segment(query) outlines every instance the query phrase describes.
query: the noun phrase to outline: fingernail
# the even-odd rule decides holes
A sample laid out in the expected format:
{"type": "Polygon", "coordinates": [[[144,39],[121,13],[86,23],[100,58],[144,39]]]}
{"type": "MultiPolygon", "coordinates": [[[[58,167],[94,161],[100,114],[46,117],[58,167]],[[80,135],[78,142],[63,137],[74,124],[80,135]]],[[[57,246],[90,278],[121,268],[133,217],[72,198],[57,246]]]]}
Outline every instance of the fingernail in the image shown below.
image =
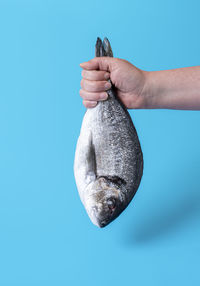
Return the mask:
{"type": "Polygon", "coordinates": [[[106,100],[108,96],[109,95],[105,92],[106,93],[101,93],[99,97],[101,101],[102,100],[106,100]]]}
{"type": "Polygon", "coordinates": [[[104,77],[107,81],[110,77],[110,74],[109,73],[105,73],[104,77]]]}
{"type": "Polygon", "coordinates": [[[111,88],[111,83],[109,82],[108,81],[105,85],[106,90],[111,88]]]}

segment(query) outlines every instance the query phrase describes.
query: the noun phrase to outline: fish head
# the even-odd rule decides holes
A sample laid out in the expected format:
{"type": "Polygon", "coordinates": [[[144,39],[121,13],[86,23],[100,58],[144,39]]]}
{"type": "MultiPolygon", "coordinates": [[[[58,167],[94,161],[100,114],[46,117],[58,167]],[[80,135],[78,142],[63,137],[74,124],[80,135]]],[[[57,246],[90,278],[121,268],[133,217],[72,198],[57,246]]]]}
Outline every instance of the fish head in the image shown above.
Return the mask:
{"type": "Polygon", "coordinates": [[[90,192],[85,202],[85,206],[88,214],[92,222],[99,227],[104,227],[112,221],[122,212],[125,207],[126,198],[125,193],[122,187],[117,184],[109,179],[105,177],[101,177],[95,181],[91,187],[90,192]]]}

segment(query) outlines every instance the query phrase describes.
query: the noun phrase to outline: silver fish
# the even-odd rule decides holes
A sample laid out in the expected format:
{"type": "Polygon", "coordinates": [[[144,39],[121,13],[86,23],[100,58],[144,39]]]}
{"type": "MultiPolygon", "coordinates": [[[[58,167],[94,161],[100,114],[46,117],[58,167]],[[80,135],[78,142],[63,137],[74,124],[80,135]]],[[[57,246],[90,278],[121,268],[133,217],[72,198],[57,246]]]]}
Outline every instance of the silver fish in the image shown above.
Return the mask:
{"type": "MultiPolygon", "coordinates": [[[[103,227],[107,225],[117,217],[128,205],[134,196],[139,186],[143,172],[143,155],[137,133],[130,116],[127,110],[117,97],[113,84],[111,89],[107,91],[108,97],[107,101],[98,102],[97,106],[87,110],[84,116],[81,129],[76,148],[74,164],[74,174],[79,194],[82,202],[92,222],[99,227],[103,227]]],[[[100,38],[97,38],[95,56],[113,56],[112,50],[108,39],[104,38],[103,44],[100,38]]]]}

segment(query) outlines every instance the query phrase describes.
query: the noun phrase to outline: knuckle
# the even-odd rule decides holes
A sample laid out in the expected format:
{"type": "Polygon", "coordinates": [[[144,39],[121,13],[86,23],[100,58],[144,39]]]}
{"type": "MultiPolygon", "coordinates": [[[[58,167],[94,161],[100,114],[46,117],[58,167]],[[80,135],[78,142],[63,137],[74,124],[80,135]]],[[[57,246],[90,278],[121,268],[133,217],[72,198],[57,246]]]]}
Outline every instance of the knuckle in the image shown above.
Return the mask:
{"type": "Polygon", "coordinates": [[[88,105],[87,107],[87,101],[83,100],[83,104],[87,109],[88,105]]]}
{"type": "Polygon", "coordinates": [[[81,76],[84,77],[85,71],[83,70],[82,69],[81,76]]]}
{"type": "Polygon", "coordinates": [[[86,70],[82,70],[82,77],[85,79],[89,78],[88,77],[88,71],[86,70]]]}
{"type": "Polygon", "coordinates": [[[81,80],[80,84],[83,89],[84,86],[84,81],[85,83],[84,79],[81,79],[81,80]]]}

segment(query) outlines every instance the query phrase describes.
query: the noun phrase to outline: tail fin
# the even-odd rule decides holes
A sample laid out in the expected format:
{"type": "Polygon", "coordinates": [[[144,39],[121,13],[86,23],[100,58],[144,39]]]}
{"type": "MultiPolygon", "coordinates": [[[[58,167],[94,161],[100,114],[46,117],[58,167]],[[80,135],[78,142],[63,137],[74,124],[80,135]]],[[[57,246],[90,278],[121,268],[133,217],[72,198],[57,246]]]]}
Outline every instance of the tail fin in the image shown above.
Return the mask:
{"type": "Polygon", "coordinates": [[[111,46],[109,41],[107,37],[105,37],[103,42],[103,46],[106,56],[111,57],[113,57],[113,54],[111,46]]]}
{"type": "Polygon", "coordinates": [[[95,57],[100,57],[101,56],[102,44],[102,40],[98,37],[96,42],[95,51],[95,57]]]}
{"type": "Polygon", "coordinates": [[[98,37],[96,42],[95,51],[95,56],[98,57],[108,56],[109,57],[113,57],[113,54],[109,40],[105,37],[103,42],[102,44],[102,40],[98,37]]]}

